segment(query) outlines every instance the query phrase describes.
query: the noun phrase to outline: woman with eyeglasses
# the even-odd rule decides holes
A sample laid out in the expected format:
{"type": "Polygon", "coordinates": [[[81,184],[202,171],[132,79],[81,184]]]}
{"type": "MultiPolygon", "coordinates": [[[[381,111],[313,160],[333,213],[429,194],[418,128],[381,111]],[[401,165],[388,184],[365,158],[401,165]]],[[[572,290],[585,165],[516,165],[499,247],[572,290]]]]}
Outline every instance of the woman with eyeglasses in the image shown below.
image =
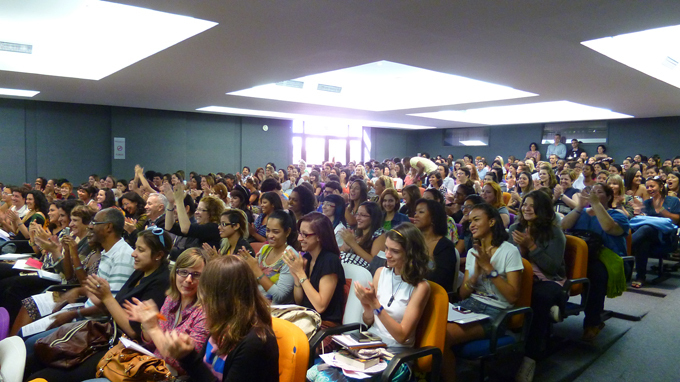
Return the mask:
{"type": "Polygon", "coordinates": [[[361,266],[367,269],[375,256],[384,249],[385,239],[383,225],[383,213],[377,203],[371,202],[364,202],[359,207],[358,211],[355,216],[357,223],[355,233],[348,229],[341,231],[341,235],[344,243],[340,249],[342,262],[361,266]]]}
{"type": "MultiPolygon", "coordinates": [[[[296,304],[316,310],[321,316],[322,322],[321,328],[336,326],[342,323],[344,308],[344,287],[346,283],[344,271],[340,259],[340,251],[334,238],[331,221],[321,213],[313,212],[306,215],[297,223],[298,231],[298,238],[303,252],[302,256],[296,254],[291,250],[286,250],[283,256],[284,262],[290,269],[294,282],[294,299],[296,304]]],[[[330,340],[324,342],[330,345],[330,340]]]]}
{"type": "Polygon", "coordinates": [[[250,235],[258,242],[263,242],[267,241],[266,236],[266,228],[269,215],[275,211],[283,209],[281,199],[277,193],[272,191],[270,191],[262,194],[260,198],[260,213],[253,224],[250,228],[250,235]]]}
{"type": "MultiPolygon", "coordinates": [[[[172,247],[172,237],[160,227],[139,232],[135,249],[132,255],[134,262],[134,271],[118,293],[114,296],[106,279],[95,275],[88,276],[84,286],[91,299],[103,312],[107,312],[119,329],[117,335],[124,334],[133,339],[139,339],[142,334],[141,324],[130,320],[128,313],[122,306],[126,300],[136,299],[140,301],[152,300],[156,306],[162,305],[165,299],[165,292],[169,285],[170,274],[168,266],[167,256],[172,247]]],[[[43,364],[35,357],[34,352],[28,357],[26,375],[30,375],[29,380],[40,378],[51,380],[79,382],[94,377],[96,372],[98,362],[109,349],[105,349],[96,353],[75,367],[68,369],[63,369],[51,367],[43,368],[43,364]]],[[[27,344],[34,344],[35,335],[27,344]]]]}
{"type": "MultiPolygon", "coordinates": [[[[509,228],[510,242],[518,248],[523,257],[530,261],[533,267],[534,277],[531,304],[534,314],[527,342],[527,357],[531,358],[531,362],[537,358],[544,349],[544,341],[547,337],[551,318],[551,307],[560,305],[561,301],[562,291],[566,275],[564,252],[566,245],[566,238],[560,226],[560,220],[553,209],[552,200],[546,193],[540,190],[535,190],[526,195],[523,200],[517,222],[509,228]]],[[[555,316],[560,317],[556,312],[555,316]]]]}
{"type": "Polygon", "coordinates": [[[355,292],[363,307],[362,321],[369,326],[368,332],[378,335],[388,347],[413,347],[415,343],[415,330],[429,298],[430,292],[430,286],[426,280],[429,258],[427,252],[427,246],[421,232],[410,223],[404,223],[388,232],[385,248],[386,264],[375,272],[372,284],[363,285],[355,281],[355,292]]]}
{"type": "MultiPolygon", "coordinates": [[[[673,196],[668,196],[664,181],[657,176],[646,180],[646,189],[651,198],[641,202],[635,198],[633,202],[641,211],[640,215],[645,216],[668,218],[677,226],[680,222],[680,199],[673,196]]],[[[632,253],[636,258],[635,264],[637,275],[631,286],[638,289],[644,285],[646,276],[648,257],[655,247],[661,245],[659,229],[652,224],[639,225],[632,235],[632,253]]]]}
{"type": "Polygon", "coordinates": [[[163,320],[158,319],[159,310],[153,300],[142,301],[136,298],[125,302],[124,306],[130,321],[139,322],[142,328],[141,339],[147,349],[154,350],[154,355],[158,358],[163,359],[181,375],[185,374],[178,361],[171,357],[163,356],[155,343],[162,343],[164,339],[164,334],[173,331],[187,334],[194,342],[196,351],[201,351],[207,341],[209,334],[203,309],[197,295],[200,278],[204,269],[210,258],[206,253],[196,248],[191,248],[184,251],[177,259],[170,272],[170,285],[164,302],[160,310],[160,315],[169,319],[163,320]]]}
{"type": "Polygon", "coordinates": [[[342,196],[335,194],[330,194],[325,196],[324,201],[322,204],[322,213],[331,220],[334,230],[336,241],[340,248],[344,243],[341,233],[346,227],[344,223],[345,201],[342,196]]]}
{"type": "Polygon", "coordinates": [[[184,198],[185,200],[184,184],[178,183],[173,190],[169,184],[163,184],[163,190],[165,195],[168,200],[168,207],[166,208],[165,229],[169,232],[179,236],[189,237],[198,239],[201,245],[205,243],[216,248],[220,245],[221,238],[219,228],[220,217],[224,209],[224,203],[214,196],[206,195],[202,197],[194,213],[195,223],[191,222],[185,207],[184,198]]]}
{"type": "Polygon", "coordinates": [[[239,248],[238,254],[249,266],[258,283],[259,288],[263,295],[271,299],[273,304],[289,304],[294,303],[293,292],[293,277],[283,259],[284,253],[288,251],[299,256],[296,248],[300,247],[297,241],[297,231],[293,219],[287,211],[277,210],[270,215],[267,224],[267,237],[268,243],[263,246],[255,258],[248,251],[239,248]]]}
{"type": "Polygon", "coordinates": [[[256,282],[248,270],[248,266],[237,256],[225,256],[210,261],[202,272],[199,287],[200,299],[205,315],[210,337],[201,350],[196,350],[198,346],[189,335],[177,331],[165,332],[158,347],[162,355],[177,359],[192,381],[210,382],[225,381],[279,382],[279,356],[277,340],[272,328],[272,319],[267,301],[258,290],[256,282]]]}
{"type": "Polygon", "coordinates": [[[203,244],[203,249],[214,256],[223,255],[230,255],[235,254],[244,247],[247,252],[253,256],[254,252],[251,246],[246,239],[248,238],[248,224],[245,213],[238,209],[230,209],[222,213],[220,220],[219,229],[221,240],[219,251],[215,247],[211,247],[206,243],[203,244]]]}
{"type": "Polygon", "coordinates": [[[356,227],[357,223],[355,216],[358,210],[359,206],[363,203],[368,200],[368,188],[365,182],[360,179],[358,179],[351,182],[349,186],[349,202],[345,212],[345,220],[347,223],[348,227],[352,228],[356,227]]]}

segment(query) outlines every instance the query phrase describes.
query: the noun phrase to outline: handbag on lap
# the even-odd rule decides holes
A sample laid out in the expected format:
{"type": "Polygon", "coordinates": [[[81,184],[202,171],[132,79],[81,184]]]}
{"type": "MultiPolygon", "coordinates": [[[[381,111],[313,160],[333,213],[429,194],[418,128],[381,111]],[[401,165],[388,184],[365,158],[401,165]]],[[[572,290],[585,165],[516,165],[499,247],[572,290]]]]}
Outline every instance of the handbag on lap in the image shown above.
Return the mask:
{"type": "Polygon", "coordinates": [[[171,373],[164,360],[143,354],[135,350],[127,348],[120,342],[109,350],[103,358],[98,362],[96,376],[99,378],[106,378],[113,382],[163,381],[173,379],[171,373]]]}
{"type": "Polygon", "coordinates": [[[115,340],[117,332],[116,325],[109,322],[103,322],[92,320],[86,320],[65,324],[58,328],[58,330],[41,339],[37,340],[35,344],[35,353],[39,360],[45,364],[52,367],[66,369],[80,364],[95,353],[103,349],[111,346],[115,340]]]}

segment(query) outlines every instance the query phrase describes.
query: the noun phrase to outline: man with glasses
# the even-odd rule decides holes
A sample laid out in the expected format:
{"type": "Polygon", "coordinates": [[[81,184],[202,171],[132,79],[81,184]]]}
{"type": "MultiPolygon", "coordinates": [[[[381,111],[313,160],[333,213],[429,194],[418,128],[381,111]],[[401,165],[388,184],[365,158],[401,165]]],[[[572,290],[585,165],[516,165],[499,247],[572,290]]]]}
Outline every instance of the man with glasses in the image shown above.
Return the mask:
{"type": "MultiPolygon", "coordinates": [[[[122,237],[125,219],[123,213],[115,208],[108,208],[98,212],[89,224],[88,239],[90,243],[99,243],[102,248],[101,259],[97,275],[107,281],[114,296],[123,286],[134,270],[134,260],[131,255],[133,250],[122,237]]],[[[84,307],[74,311],[67,311],[59,314],[49,328],[56,328],[75,319],[80,319],[86,316],[97,315],[101,313],[100,309],[88,298],[84,307]]]]}

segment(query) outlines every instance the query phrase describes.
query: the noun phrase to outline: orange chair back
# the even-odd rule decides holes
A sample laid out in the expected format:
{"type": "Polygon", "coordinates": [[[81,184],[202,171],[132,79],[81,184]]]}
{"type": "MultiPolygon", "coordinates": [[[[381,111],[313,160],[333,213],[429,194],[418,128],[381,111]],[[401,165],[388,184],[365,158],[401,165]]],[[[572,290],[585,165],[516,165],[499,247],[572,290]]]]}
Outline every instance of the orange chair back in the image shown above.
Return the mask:
{"type": "MultiPolygon", "coordinates": [[[[416,329],[416,337],[414,349],[427,346],[433,346],[438,347],[442,352],[444,351],[449,304],[449,300],[448,295],[442,286],[431,281],[428,281],[431,290],[428,302],[416,329]]],[[[416,362],[417,369],[423,372],[430,372],[432,364],[432,356],[420,357],[416,362]]]]}
{"type": "MultiPolygon", "coordinates": [[[[566,271],[566,275],[567,279],[587,278],[588,247],[586,242],[580,238],[566,234],[566,246],[564,256],[566,271]]],[[[581,294],[583,288],[581,284],[571,286],[570,295],[573,296],[581,294]]]]}
{"type": "MultiPolygon", "coordinates": [[[[530,262],[522,257],[523,268],[521,278],[520,295],[514,307],[531,307],[531,298],[533,286],[533,268],[530,262]]],[[[523,324],[524,319],[523,315],[518,315],[511,317],[508,326],[511,329],[521,328],[523,324]]]]}
{"type": "Polygon", "coordinates": [[[268,244],[265,242],[254,242],[250,244],[253,250],[256,255],[260,252],[261,248],[266,244],[268,244]]]}
{"type": "Polygon", "coordinates": [[[503,201],[506,206],[508,205],[511,200],[511,194],[508,192],[503,192],[503,201]]]}
{"type": "Polygon", "coordinates": [[[304,382],[306,379],[306,373],[309,360],[309,345],[308,338],[302,330],[292,323],[288,321],[274,317],[272,317],[272,325],[277,340],[279,351],[279,382],[304,382]]]}
{"type": "Polygon", "coordinates": [[[422,198],[426,189],[422,187],[419,187],[420,195],[422,198]]]}

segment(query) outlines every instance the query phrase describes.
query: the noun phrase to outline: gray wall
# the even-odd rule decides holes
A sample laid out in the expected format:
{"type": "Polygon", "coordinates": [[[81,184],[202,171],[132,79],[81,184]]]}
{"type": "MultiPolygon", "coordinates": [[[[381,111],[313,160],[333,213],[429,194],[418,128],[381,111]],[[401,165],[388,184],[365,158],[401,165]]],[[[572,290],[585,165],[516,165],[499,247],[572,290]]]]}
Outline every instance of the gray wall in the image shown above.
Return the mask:
{"type": "MultiPolygon", "coordinates": [[[[609,121],[607,153],[619,163],[628,155],[633,156],[638,153],[648,156],[659,154],[662,159],[671,158],[680,154],[680,117],[665,117],[661,118],[615,120],[609,121]]],[[[428,130],[409,133],[414,144],[410,153],[427,152],[432,155],[444,155],[453,154],[455,158],[461,158],[464,154],[479,155],[492,160],[497,154],[507,158],[510,154],[522,159],[526,153],[531,142],[539,143],[542,135],[542,124],[494,126],[490,128],[489,146],[480,147],[455,147],[443,145],[443,134],[441,130],[428,130]]],[[[580,146],[591,156],[596,153],[597,144],[587,144],[580,146]]],[[[548,145],[539,145],[541,153],[544,157],[548,145]]],[[[570,138],[565,136],[567,140],[566,145],[570,148],[570,138]]]]}
{"type": "MultiPolygon", "coordinates": [[[[270,160],[281,166],[289,163],[292,153],[290,121],[220,115],[87,105],[42,102],[26,100],[0,99],[0,182],[17,184],[27,181],[32,182],[39,175],[49,178],[64,177],[76,184],[86,181],[90,173],[111,174],[118,177],[132,178],[134,164],[140,163],[147,170],[170,172],[178,170],[206,172],[238,172],[245,164],[254,170],[270,160]],[[113,137],[126,137],[126,160],[113,160],[113,137]],[[261,128],[266,124],[269,128],[266,133],[261,128]]],[[[419,152],[428,152],[433,155],[450,153],[459,158],[466,153],[485,156],[488,160],[496,155],[523,157],[532,141],[539,142],[542,131],[542,124],[491,126],[489,147],[457,147],[443,146],[443,130],[419,130],[367,129],[372,149],[371,157],[380,160],[390,157],[413,155],[419,152]]],[[[680,116],[648,119],[616,120],[609,122],[608,153],[620,162],[627,155],[633,155],[639,152],[647,155],[658,154],[664,159],[680,154],[677,137],[680,116]]],[[[595,145],[584,145],[589,154],[595,154],[595,145]]],[[[544,153],[547,145],[541,145],[541,149],[544,153]]]]}

